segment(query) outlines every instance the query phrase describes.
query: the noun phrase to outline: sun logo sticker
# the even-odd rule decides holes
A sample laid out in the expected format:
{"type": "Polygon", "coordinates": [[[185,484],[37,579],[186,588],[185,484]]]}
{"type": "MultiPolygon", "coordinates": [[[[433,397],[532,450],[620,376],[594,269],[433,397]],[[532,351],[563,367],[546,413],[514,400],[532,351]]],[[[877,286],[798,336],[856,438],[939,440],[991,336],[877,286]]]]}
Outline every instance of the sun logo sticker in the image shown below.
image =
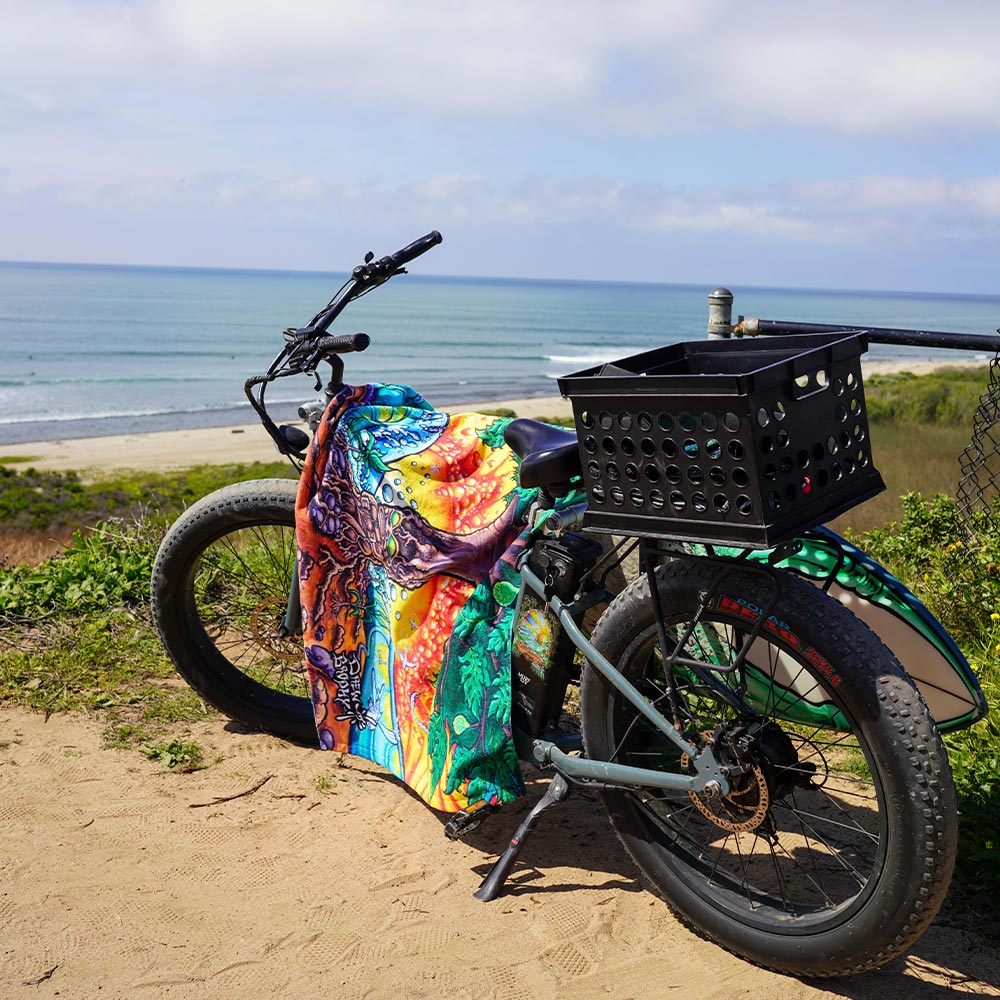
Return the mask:
{"type": "Polygon", "coordinates": [[[518,623],[514,640],[515,651],[525,658],[531,665],[538,669],[540,676],[544,676],[544,672],[549,664],[554,636],[551,621],[540,607],[530,607],[523,612],[518,623]]]}

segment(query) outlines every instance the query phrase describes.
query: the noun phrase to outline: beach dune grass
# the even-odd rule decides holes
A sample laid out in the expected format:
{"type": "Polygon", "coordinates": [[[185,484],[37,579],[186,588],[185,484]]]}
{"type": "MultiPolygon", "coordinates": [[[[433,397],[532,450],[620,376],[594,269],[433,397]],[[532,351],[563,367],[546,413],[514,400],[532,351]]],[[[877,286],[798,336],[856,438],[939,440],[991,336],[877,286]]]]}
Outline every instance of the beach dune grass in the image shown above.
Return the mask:
{"type": "Polygon", "coordinates": [[[852,509],[831,523],[830,527],[841,533],[861,533],[901,519],[903,515],[902,496],[910,492],[955,495],[960,477],[959,457],[971,441],[971,419],[968,425],[924,423],[873,422],[869,427],[873,461],[885,481],[886,491],[852,509]]]}
{"type": "Polygon", "coordinates": [[[129,472],[84,481],[78,472],[39,471],[30,466],[22,469],[11,468],[0,462],[0,565],[36,564],[62,551],[72,540],[75,529],[90,530],[96,523],[109,518],[139,518],[166,521],[201,497],[230,483],[249,479],[293,476],[295,470],[285,461],[193,466],[176,472],[129,472]]]}

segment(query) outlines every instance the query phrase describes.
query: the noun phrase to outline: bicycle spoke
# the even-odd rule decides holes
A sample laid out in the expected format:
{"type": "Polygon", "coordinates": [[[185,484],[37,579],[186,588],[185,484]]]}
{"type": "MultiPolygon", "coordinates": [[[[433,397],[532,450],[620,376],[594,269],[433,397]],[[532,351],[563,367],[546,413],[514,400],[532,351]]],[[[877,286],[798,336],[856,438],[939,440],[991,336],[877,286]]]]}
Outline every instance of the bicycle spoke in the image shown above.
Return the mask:
{"type": "MultiPolygon", "coordinates": [[[[729,794],[736,797],[711,807],[698,807],[688,793],[647,794],[636,801],[674,850],[685,852],[703,871],[706,884],[736,893],[751,913],[766,905],[790,915],[835,909],[866,885],[874,854],[860,849],[864,843],[876,849],[880,838],[858,821],[857,809],[879,810],[873,779],[835,769],[863,753],[853,732],[838,733],[829,726],[813,723],[802,729],[781,720],[798,718],[816,707],[835,704],[805,661],[763,637],[754,640],[741,673],[711,672],[711,664],[724,668],[733,662],[745,640],[745,634],[730,626],[708,620],[699,625],[686,644],[683,654],[706,664],[703,669],[676,668],[675,691],[687,737],[698,740],[716,732],[719,725],[749,717],[758,733],[764,725],[787,729],[785,751],[792,759],[772,767],[769,790],[775,782],[800,783],[794,794],[771,801],[767,812],[777,823],[777,836],[762,836],[759,827],[737,827],[753,813],[753,779],[746,779],[729,794]],[[766,683],[755,716],[744,701],[753,668],[766,683]],[[720,829],[720,824],[738,824],[732,829],[720,829]]],[[[665,738],[617,694],[611,759],[636,766],[678,768],[683,758],[670,748],[665,738]]],[[[662,706],[668,698],[658,642],[651,638],[647,651],[633,662],[641,665],[630,679],[651,705],[662,706]]],[[[668,627],[668,641],[676,641],[683,626],[668,627]]]]}

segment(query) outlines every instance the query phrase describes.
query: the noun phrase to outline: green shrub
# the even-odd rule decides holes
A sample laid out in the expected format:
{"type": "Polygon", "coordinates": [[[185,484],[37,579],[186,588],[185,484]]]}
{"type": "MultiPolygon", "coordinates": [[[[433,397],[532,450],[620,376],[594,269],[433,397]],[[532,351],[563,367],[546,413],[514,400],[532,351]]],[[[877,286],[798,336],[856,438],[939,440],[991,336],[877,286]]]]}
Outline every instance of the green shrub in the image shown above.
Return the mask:
{"type": "Polygon", "coordinates": [[[175,769],[182,772],[191,772],[204,768],[203,755],[200,745],[193,741],[186,741],[176,738],[168,741],[144,744],[139,750],[149,759],[163,763],[168,769],[175,769]]]}
{"type": "Polygon", "coordinates": [[[1000,628],[995,627],[988,641],[981,646],[980,654],[971,660],[987,700],[994,707],[987,718],[973,727],[945,737],[960,804],[960,839],[957,872],[957,884],[982,896],[984,901],[1000,917],[1000,874],[997,869],[997,860],[1000,856],[1000,669],[997,664],[1000,647],[1000,628]]]}
{"type": "Polygon", "coordinates": [[[86,536],[77,529],[72,543],[62,554],[33,567],[20,565],[0,573],[0,616],[16,620],[38,620],[54,613],[80,613],[106,610],[115,606],[135,607],[144,604],[148,597],[150,576],[161,529],[146,522],[114,520],[100,523],[86,536]]]}
{"type": "Polygon", "coordinates": [[[34,566],[0,567],[0,699],[47,712],[77,709],[101,711],[109,723],[137,723],[144,719],[151,727],[206,717],[206,710],[192,690],[171,683],[174,673],[149,619],[148,600],[150,573],[163,528],[145,521],[112,521],[100,523],[89,536],[78,531],[66,552],[34,566]]]}
{"type": "Polygon", "coordinates": [[[955,367],[919,376],[906,372],[871,376],[865,379],[865,399],[871,423],[887,422],[959,425],[971,428],[972,419],[987,384],[988,369],[984,367],[955,367]]]}
{"type": "Polygon", "coordinates": [[[916,492],[902,495],[903,520],[861,535],[860,546],[873,557],[885,565],[921,598],[965,651],[976,650],[993,629],[996,621],[992,616],[1000,610],[1000,536],[993,531],[987,515],[978,515],[966,528],[962,524],[955,499],[942,494],[927,498],[916,492]]]}
{"type": "Polygon", "coordinates": [[[862,548],[896,574],[935,614],[967,655],[993,712],[976,726],[945,737],[960,804],[960,835],[956,885],[979,896],[980,902],[1000,915],[1000,785],[1000,538],[992,529],[987,514],[976,518],[965,533],[953,499],[942,494],[929,498],[913,493],[903,496],[904,521],[868,533],[858,540],[862,548]]]}

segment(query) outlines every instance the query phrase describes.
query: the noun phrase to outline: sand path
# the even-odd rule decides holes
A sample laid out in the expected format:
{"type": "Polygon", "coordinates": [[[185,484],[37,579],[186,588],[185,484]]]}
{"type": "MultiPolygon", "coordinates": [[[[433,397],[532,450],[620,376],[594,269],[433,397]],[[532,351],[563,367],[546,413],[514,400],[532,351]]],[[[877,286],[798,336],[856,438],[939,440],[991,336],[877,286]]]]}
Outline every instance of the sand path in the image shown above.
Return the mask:
{"type": "MultiPolygon", "coordinates": [[[[0,445],[0,456],[16,459],[18,468],[30,466],[43,471],[81,470],[102,474],[128,469],[142,470],[184,468],[197,464],[223,464],[236,462],[279,461],[280,457],[272,441],[259,423],[233,427],[215,427],[0,445]]],[[[521,416],[533,418],[569,417],[573,414],[569,401],[557,396],[520,400],[491,402],[447,407],[450,412],[471,412],[480,409],[513,409],[521,416]]]]}
{"type": "Polygon", "coordinates": [[[470,895],[527,804],[507,808],[466,843],[451,844],[442,836],[442,819],[371,764],[290,744],[216,720],[194,728],[213,766],[192,775],[170,773],[132,751],[100,749],[102,723],[79,715],[52,717],[5,709],[0,726],[0,998],[150,998],[341,997],[530,1000],[537,998],[804,998],[838,996],[887,1000],[962,995],[1000,996],[1000,966],[993,945],[974,931],[939,919],[904,959],[874,973],[828,984],[805,983],[752,967],[685,929],[646,887],[610,833],[597,801],[580,793],[544,818],[506,897],[487,905],[470,895]],[[246,790],[269,778],[251,795],[211,805],[214,799],[246,790]]]}

